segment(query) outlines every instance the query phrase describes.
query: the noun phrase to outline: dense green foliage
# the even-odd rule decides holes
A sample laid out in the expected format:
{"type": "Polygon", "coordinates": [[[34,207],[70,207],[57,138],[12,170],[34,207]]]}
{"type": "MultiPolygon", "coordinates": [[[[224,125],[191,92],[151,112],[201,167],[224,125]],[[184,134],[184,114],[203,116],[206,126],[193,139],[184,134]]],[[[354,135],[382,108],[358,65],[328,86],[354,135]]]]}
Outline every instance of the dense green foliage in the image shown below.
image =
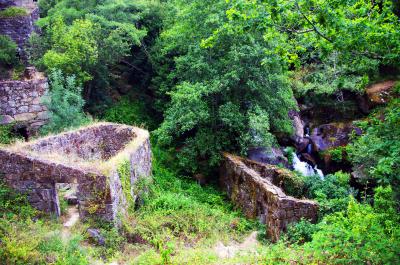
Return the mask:
{"type": "Polygon", "coordinates": [[[314,228],[305,222],[300,222],[297,228],[291,228],[290,235],[294,241],[301,243],[305,240],[312,238],[311,241],[302,245],[291,245],[290,249],[284,240],[265,251],[265,264],[290,264],[294,262],[300,264],[398,264],[400,256],[398,252],[400,235],[400,230],[398,225],[399,219],[391,188],[388,188],[377,188],[375,198],[375,204],[373,207],[366,203],[359,203],[352,199],[349,203],[345,211],[339,212],[329,215],[319,224],[314,228]]]}
{"type": "Polygon", "coordinates": [[[122,99],[106,110],[103,118],[107,121],[119,123],[124,124],[133,125],[146,128],[151,129],[155,127],[154,123],[155,123],[153,119],[146,113],[146,107],[144,102],[137,99],[131,99],[128,96],[121,98],[122,99]]]}
{"type": "Polygon", "coordinates": [[[8,36],[0,35],[0,67],[3,66],[7,66],[14,65],[18,62],[16,54],[17,54],[17,46],[15,42],[11,40],[8,36]]]}
{"type": "MultiPolygon", "coordinates": [[[[31,62],[49,75],[50,90],[44,102],[49,109],[50,119],[43,132],[58,132],[91,122],[88,113],[102,120],[144,127],[152,131],[153,182],[146,183],[146,191],[138,202],[128,199],[129,209],[119,229],[108,223],[96,220],[80,223],[70,230],[61,227],[61,222],[32,209],[23,195],[13,192],[0,183],[0,264],[89,264],[116,261],[120,264],[400,264],[400,221],[398,213],[400,197],[400,101],[395,92],[389,95],[394,98],[388,106],[382,106],[359,124],[363,135],[352,137],[353,144],[330,149],[325,153],[335,163],[350,163],[375,189],[365,183],[365,193],[350,186],[350,174],[339,171],[322,179],[318,176],[303,176],[297,173],[279,183],[288,195],[316,200],[320,205],[317,225],[304,220],[290,226],[277,244],[262,240],[248,252],[239,252],[232,257],[219,257],[217,251],[239,247],[237,242],[258,229],[260,237],[265,236],[265,226],[244,218],[214,185],[199,186],[190,176],[199,172],[214,181],[223,150],[245,156],[248,147],[271,146],[288,142],[294,128],[288,112],[299,109],[309,111],[311,127],[329,122],[314,109],[319,108],[345,120],[363,118],[356,100],[368,84],[381,79],[398,79],[400,60],[400,8],[398,0],[298,0],[294,1],[230,0],[104,0],[100,1],[40,0],[41,18],[38,22],[41,32],[31,35],[29,51],[31,62]],[[105,242],[101,247],[86,233],[89,227],[98,229],[105,242]]],[[[0,64],[6,70],[17,65],[16,44],[7,37],[0,36],[0,64]]],[[[8,144],[15,140],[11,126],[0,125],[0,144],[8,144]]],[[[125,194],[129,194],[129,163],[118,167],[125,194]]],[[[0,11],[0,17],[22,15],[16,8],[0,11]]],[[[13,70],[14,79],[19,79],[22,67],[13,70]]],[[[292,160],[296,150],[289,148],[288,157],[292,160]]],[[[68,207],[64,201],[62,213],[67,213],[68,207]]]]}
{"type": "Polygon", "coordinates": [[[313,235],[313,241],[307,244],[305,248],[312,253],[312,259],[323,263],[336,264],[364,264],[369,262],[373,264],[396,264],[400,261],[400,257],[398,251],[399,247],[400,231],[398,224],[399,220],[397,213],[396,206],[393,202],[393,194],[390,188],[379,188],[376,193],[375,198],[375,204],[373,208],[368,204],[360,204],[351,200],[345,212],[336,213],[325,218],[319,231],[313,235]]]}
{"type": "Polygon", "coordinates": [[[381,1],[325,1],[319,0],[307,1],[255,1],[233,0],[228,11],[229,22],[219,29],[208,41],[213,42],[214,36],[230,30],[245,32],[256,26],[264,35],[264,39],[269,43],[277,43],[276,48],[267,53],[278,54],[292,66],[294,83],[296,91],[302,93],[312,90],[318,93],[329,93],[338,92],[342,89],[360,91],[369,80],[377,77],[380,67],[398,67],[400,58],[399,53],[400,46],[399,37],[399,19],[394,13],[395,8],[392,1],[385,0],[381,1]]]}
{"type": "MultiPolygon", "coordinates": [[[[13,138],[11,130],[12,130],[12,126],[10,125],[0,125],[0,144],[9,144],[11,143],[13,138]]],[[[0,115],[0,121],[2,117],[0,115]]]]}
{"type": "MultiPolygon", "coordinates": [[[[226,202],[224,196],[211,186],[203,188],[191,179],[179,175],[174,168],[174,159],[166,152],[154,146],[153,151],[155,159],[153,166],[154,170],[154,182],[150,187],[150,192],[144,200],[143,206],[135,213],[135,217],[125,223],[125,229],[129,237],[136,236],[154,246],[161,254],[152,253],[148,264],[155,264],[157,257],[166,258],[162,256],[165,251],[171,251],[168,256],[176,256],[174,264],[185,261],[184,246],[189,245],[195,246],[199,245],[204,247],[217,240],[226,240],[232,237],[239,238],[243,233],[255,228],[255,223],[247,220],[234,210],[232,205],[226,202]]],[[[145,253],[140,259],[149,259],[145,253]]]]}
{"type": "MultiPolygon", "coordinates": [[[[203,45],[201,41],[209,36],[227,21],[225,13],[229,6],[225,1],[176,1],[171,1],[172,13],[167,21],[167,25],[155,47],[158,76],[153,80],[159,84],[159,93],[170,98],[169,104],[164,105],[164,121],[157,132],[161,144],[174,145],[181,148],[179,156],[181,164],[192,171],[197,171],[202,163],[207,162],[206,167],[218,165],[221,151],[245,152],[249,145],[264,145],[269,146],[275,142],[271,132],[289,132],[291,128],[287,114],[289,108],[295,108],[289,83],[285,70],[278,55],[272,54],[266,58],[266,51],[273,49],[275,44],[265,42],[262,33],[251,29],[247,32],[224,31],[214,40],[213,45],[203,45]]],[[[160,101],[166,100],[163,95],[160,101]]]]}
{"type": "Polygon", "coordinates": [[[49,121],[42,129],[43,133],[58,132],[68,129],[74,128],[89,122],[90,120],[83,111],[83,107],[85,103],[81,95],[82,89],[77,84],[73,76],[64,77],[60,70],[54,70],[50,75],[50,89],[49,94],[45,97],[44,102],[48,109],[49,115],[49,121]]]}
{"type": "Polygon", "coordinates": [[[147,51],[146,45],[149,39],[153,39],[160,22],[159,13],[161,9],[157,1],[115,1],[111,0],[103,1],[85,1],[64,0],[60,1],[40,1],[41,11],[44,16],[38,23],[44,33],[40,36],[34,34],[31,38],[31,52],[32,60],[39,68],[47,70],[58,68],[68,75],[75,75],[78,81],[85,87],[85,98],[91,98],[94,102],[89,101],[88,104],[97,111],[101,112],[97,105],[110,101],[110,96],[107,89],[111,85],[116,86],[122,72],[139,72],[138,78],[145,80],[149,78],[148,74],[142,74],[148,70],[146,55],[147,51]]]}
{"type": "Polygon", "coordinates": [[[364,131],[363,135],[355,140],[350,149],[351,158],[355,166],[370,178],[374,179],[381,185],[386,185],[391,184],[398,197],[400,193],[400,143],[400,99],[394,99],[383,113],[379,112],[373,115],[371,119],[360,124],[364,131]]]}
{"type": "Polygon", "coordinates": [[[339,172],[325,176],[323,180],[317,175],[306,177],[305,180],[306,191],[303,193],[305,197],[315,199],[319,204],[320,217],[326,214],[345,210],[350,200],[350,195],[356,196],[356,192],[350,187],[350,175],[345,173],[339,172]]]}

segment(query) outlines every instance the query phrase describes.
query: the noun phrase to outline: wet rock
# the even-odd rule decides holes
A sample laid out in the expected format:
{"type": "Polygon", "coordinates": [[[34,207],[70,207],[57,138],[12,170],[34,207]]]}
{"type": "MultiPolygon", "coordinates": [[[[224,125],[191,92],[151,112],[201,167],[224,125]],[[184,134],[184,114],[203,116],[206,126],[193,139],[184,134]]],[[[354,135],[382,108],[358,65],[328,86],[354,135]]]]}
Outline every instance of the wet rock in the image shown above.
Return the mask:
{"type": "Polygon", "coordinates": [[[304,136],[304,124],[300,116],[300,113],[296,111],[291,110],[290,112],[289,110],[289,117],[292,121],[294,130],[294,138],[296,139],[305,137],[304,136]]]}
{"type": "Polygon", "coordinates": [[[311,136],[311,139],[314,145],[314,150],[318,152],[324,151],[328,149],[348,145],[350,136],[354,130],[357,134],[361,134],[361,129],[355,126],[354,126],[353,122],[340,122],[336,123],[325,124],[320,126],[314,129],[311,136]]]}
{"type": "Polygon", "coordinates": [[[302,153],[301,156],[303,161],[304,161],[313,166],[313,167],[317,165],[317,162],[316,161],[311,154],[306,153],[302,153]]]}
{"type": "Polygon", "coordinates": [[[363,95],[357,95],[356,99],[358,107],[363,114],[366,115],[370,113],[370,107],[368,103],[368,99],[363,95]]]}
{"type": "Polygon", "coordinates": [[[101,246],[105,246],[105,239],[101,234],[99,229],[89,228],[87,231],[89,238],[89,240],[96,244],[97,245],[101,246]]]}
{"type": "Polygon", "coordinates": [[[253,148],[249,149],[248,154],[248,158],[255,161],[262,163],[273,165],[282,165],[286,167],[290,166],[289,165],[288,160],[284,155],[281,149],[272,147],[273,148],[268,149],[263,147],[255,147],[257,148],[253,148]]]}
{"type": "Polygon", "coordinates": [[[366,94],[368,101],[369,107],[373,107],[387,103],[393,95],[393,89],[396,83],[396,81],[392,80],[389,80],[382,82],[371,85],[366,88],[366,94]]]}
{"type": "Polygon", "coordinates": [[[296,142],[295,144],[297,152],[300,153],[306,152],[308,146],[311,142],[309,138],[299,138],[296,142]]]}

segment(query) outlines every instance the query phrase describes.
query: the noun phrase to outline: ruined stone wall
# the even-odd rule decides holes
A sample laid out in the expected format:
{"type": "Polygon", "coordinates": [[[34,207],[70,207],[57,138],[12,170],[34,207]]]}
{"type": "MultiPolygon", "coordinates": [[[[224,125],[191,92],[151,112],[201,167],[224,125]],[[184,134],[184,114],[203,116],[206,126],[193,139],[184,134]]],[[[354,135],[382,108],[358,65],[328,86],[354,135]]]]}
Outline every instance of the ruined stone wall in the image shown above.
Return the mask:
{"type": "Polygon", "coordinates": [[[48,86],[47,79],[41,76],[30,79],[21,80],[17,81],[11,80],[0,81],[0,115],[2,118],[0,124],[6,124],[14,122],[20,122],[26,124],[32,131],[36,131],[41,126],[45,124],[48,119],[48,115],[46,107],[42,104],[41,99],[47,90],[48,86]]]}
{"type": "Polygon", "coordinates": [[[25,61],[27,61],[27,54],[25,50],[27,44],[30,36],[37,28],[35,27],[35,23],[39,18],[39,8],[36,7],[32,10],[27,10],[28,15],[24,16],[8,17],[0,18],[0,35],[4,35],[8,36],[17,43],[19,50],[20,57],[25,61]]]}
{"type": "Polygon", "coordinates": [[[288,224],[299,221],[302,218],[308,219],[315,222],[317,217],[318,206],[315,202],[308,200],[301,200],[286,195],[282,189],[274,185],[275,179],[279,178],[279,170],[275,167],[252,162],[226,153],[220,171],[220,183],[222,188],[226,190],[229,197],[245,214],[249,218],[259,218],[261,222],[266,224],[267,230],[267,235],[274,241],[278,240],[281,232],[286,230],[288,224]]]}
{"type": "Polygon", "coordinates": [[[87,130],[83,130],[66,133],[61,137],[58,135],[49,137],[38,142],[29,147],[31,151],[49,153],[56,153],[70,155],[75,155],[85,160],[107,160],[123,149],[125,145],[131,141],[136,137],[135,131],[132,127],[128,127],[121,128],[111,124],[97,127],[93,127],[87,130]]]}
{"type": "Polygon", "coordinates": [[[84,216],[89,210],[87,210],[90,205],[101,200],[102,207],[95,209],[99,215],[107,216],[107,205],[111,205],[111,198],[107,192],[106,185],[107,184],[106,177],[96,173],[76,168],[60,163],[50,163],[49,161],[20,153],[16,153],[8,150],[0,149],[0,173],[4,176],[0,176],[9,186],[21,192],[28,194],[28,199],[33,206],[38,209],[47,212],[53,212],[59,215],[59,204],[55,187],[55,183],[79,183],[78,189],[80,201],[87,203],[81,207],[84,216]],[[102,193],[96,194],[99,190],[102,193]]]}
{"type": "MultiPolygon", "coordinates": [[[[71,183],[78,184],[78,200],[80,217],[84,219],[88,217],[95,216],[107,221],[114,221],[117,225],[120,215],[125,213],[128,206],[121,179],[118,173],[119,162],[127,158],[130,166],[129,187],[133,187],[139,177],[151,177],[151,152],[148,132],[135,127],[106,123],[100,123],[81,129],[37,140],[33,142],[0,148],[0,177],[11,187],[21,192],[27,193],[30,203],[39,210],[60,214],[58,197],[56,187],[56,183],[71,183]],[[97,141],[108,150],[116,150],[112,157],[105,162],[101,159],[85,163],[73,160],[75,153],[65,153],[69,146],[71,151],[80,149],[84,139],[88,141],[97,141]],[[112,146],[120,142],[124,143],[122,145],[112,146]],[[91,140],[94,134],[97,138],[91,140]]],[[[132,188],[133,196],[137,196],[138,191],[132,188]]],[[[89,152],[93,152],[88,148],[81,148],[89,152]]],[[[83,154],[81,158],[90,157],[83,154]]]]}

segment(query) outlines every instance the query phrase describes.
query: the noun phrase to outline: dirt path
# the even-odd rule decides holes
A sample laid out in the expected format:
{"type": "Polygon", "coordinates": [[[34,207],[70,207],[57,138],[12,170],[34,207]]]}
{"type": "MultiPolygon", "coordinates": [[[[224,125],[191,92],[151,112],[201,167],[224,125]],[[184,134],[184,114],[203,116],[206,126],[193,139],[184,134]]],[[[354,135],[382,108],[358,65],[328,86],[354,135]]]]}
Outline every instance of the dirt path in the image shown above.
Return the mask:
{"type": "Polygon", "coordinates": [[[258,232],[254,231],[245,239],[243,243],[232,242],[232,243],[226,246],[221,242],[218,242],[214,248],[214,250],[218,256],[219,258],[223,259],[228,258],[232,258],[238,254],[242,252],[247,254],[250,252],[255,252],[255,250],[259,243],[257,239],[257,233],[258,232]]]}
{"type": "Polygon", "coordinates": [[[79,220],[79,214],[77,206],[72,206],[68,208],[67,213],[64,220],[62,232],[62,237],[64,241],[68,240],[71,234],[71,229],[79,220]]]}

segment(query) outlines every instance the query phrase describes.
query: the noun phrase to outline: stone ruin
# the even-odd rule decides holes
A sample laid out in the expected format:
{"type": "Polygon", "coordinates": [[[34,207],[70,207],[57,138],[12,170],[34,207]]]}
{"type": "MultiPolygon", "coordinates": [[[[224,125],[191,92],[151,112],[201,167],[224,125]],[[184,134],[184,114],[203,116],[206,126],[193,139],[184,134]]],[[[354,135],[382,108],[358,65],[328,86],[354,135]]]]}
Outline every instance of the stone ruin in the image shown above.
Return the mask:
{"type": "Polygon", "coordinates": [[[318,205],[315,201],[298,199],[285,194],[283,190],[279,187],[285,178],[290,177],[291,172],[287,170],[270,165],[260,163],[233,155],[225,153],[223,162],[220,171],[220,184],[227,193],[229,197],[244,213],[249,218],[258,218],[262,223],[266,224],[268,237],[273,241],[278,241],[281,231],[285,231],[290,223],[298,222],[302,218],[315,222],[317,218],[318,205]]]}
{"type": "Polygon", "coordinates": [[[18,46],[19,52],[20,57],[25,61],[27,61],[27,55],[25,49],[30,36],[32,32],[37,31],[37,26],[36,28],[35,23],[39,18],[39,9],[37,5],[36,1],[28,0],[0,0],[0,11],[12,7],[20,7],[26,9],[26,15],[22,16],[8,17],[0,17],[0,35],[4,35],[8,36],[15,41],[18,46]]]}
{"type": "Polygon", "coordinates": [[[6,184],[18,191],[27,194],[30,203],[39,210],[60,215],[60,205],[56,185],[68,183],[77,184],[78,188],[77,196],[80,218],[95,217],[118,224],[119,217],[125,213],[130,203],[136,203],[144,188],[139,185],[140,181],[149,179],[151,175],[151,153],[148,131],[134,127],[110,123],[99,123],[90,126],[25,143],[17,143],[13,145],[0,148],[0,176],[6,184]]]}
{"type": "Polygon", "coordinates": [[[47,122],[48,118],[47,108],[42,102],[42,98],[46,92],[48,87],[47,79],[40,73],[36,72],[34,68],[28,67],[26,69],[24,78],[20,80],[0,80],[0,124],[18,123],[19,125],[27,130],[26,134],[30,135],[35,133],[39,128],[47,122]]]}
{"type": "MultiPolygon", "coordinates": [[[[39,128],[47,122],[48,118],[47,109],[42,103],[41,99],[48,89],[48,81],[42,73],[36,72],[35,67],[27,67],[23,77],[18,80],[12,80],[8,77],[5,77],[6,80],[0,80],[0,125],[9,124],[15,124],[15,131],[26,138],[32,135],[35,135],[39,128]]],[[[26,10],[27,14],[22,16],[6,17],[0,17],[0,35],[5,35],[11,38],[18,46],[18,53],[23,62],[27,65],[28,59],[26,49],[29,38],[33,32],[37,30],[35,23],[39,16],[39,10],[36,1],[30,0],[0,0],[0,11],[12,7],[20,7],[26,10]]]]}

